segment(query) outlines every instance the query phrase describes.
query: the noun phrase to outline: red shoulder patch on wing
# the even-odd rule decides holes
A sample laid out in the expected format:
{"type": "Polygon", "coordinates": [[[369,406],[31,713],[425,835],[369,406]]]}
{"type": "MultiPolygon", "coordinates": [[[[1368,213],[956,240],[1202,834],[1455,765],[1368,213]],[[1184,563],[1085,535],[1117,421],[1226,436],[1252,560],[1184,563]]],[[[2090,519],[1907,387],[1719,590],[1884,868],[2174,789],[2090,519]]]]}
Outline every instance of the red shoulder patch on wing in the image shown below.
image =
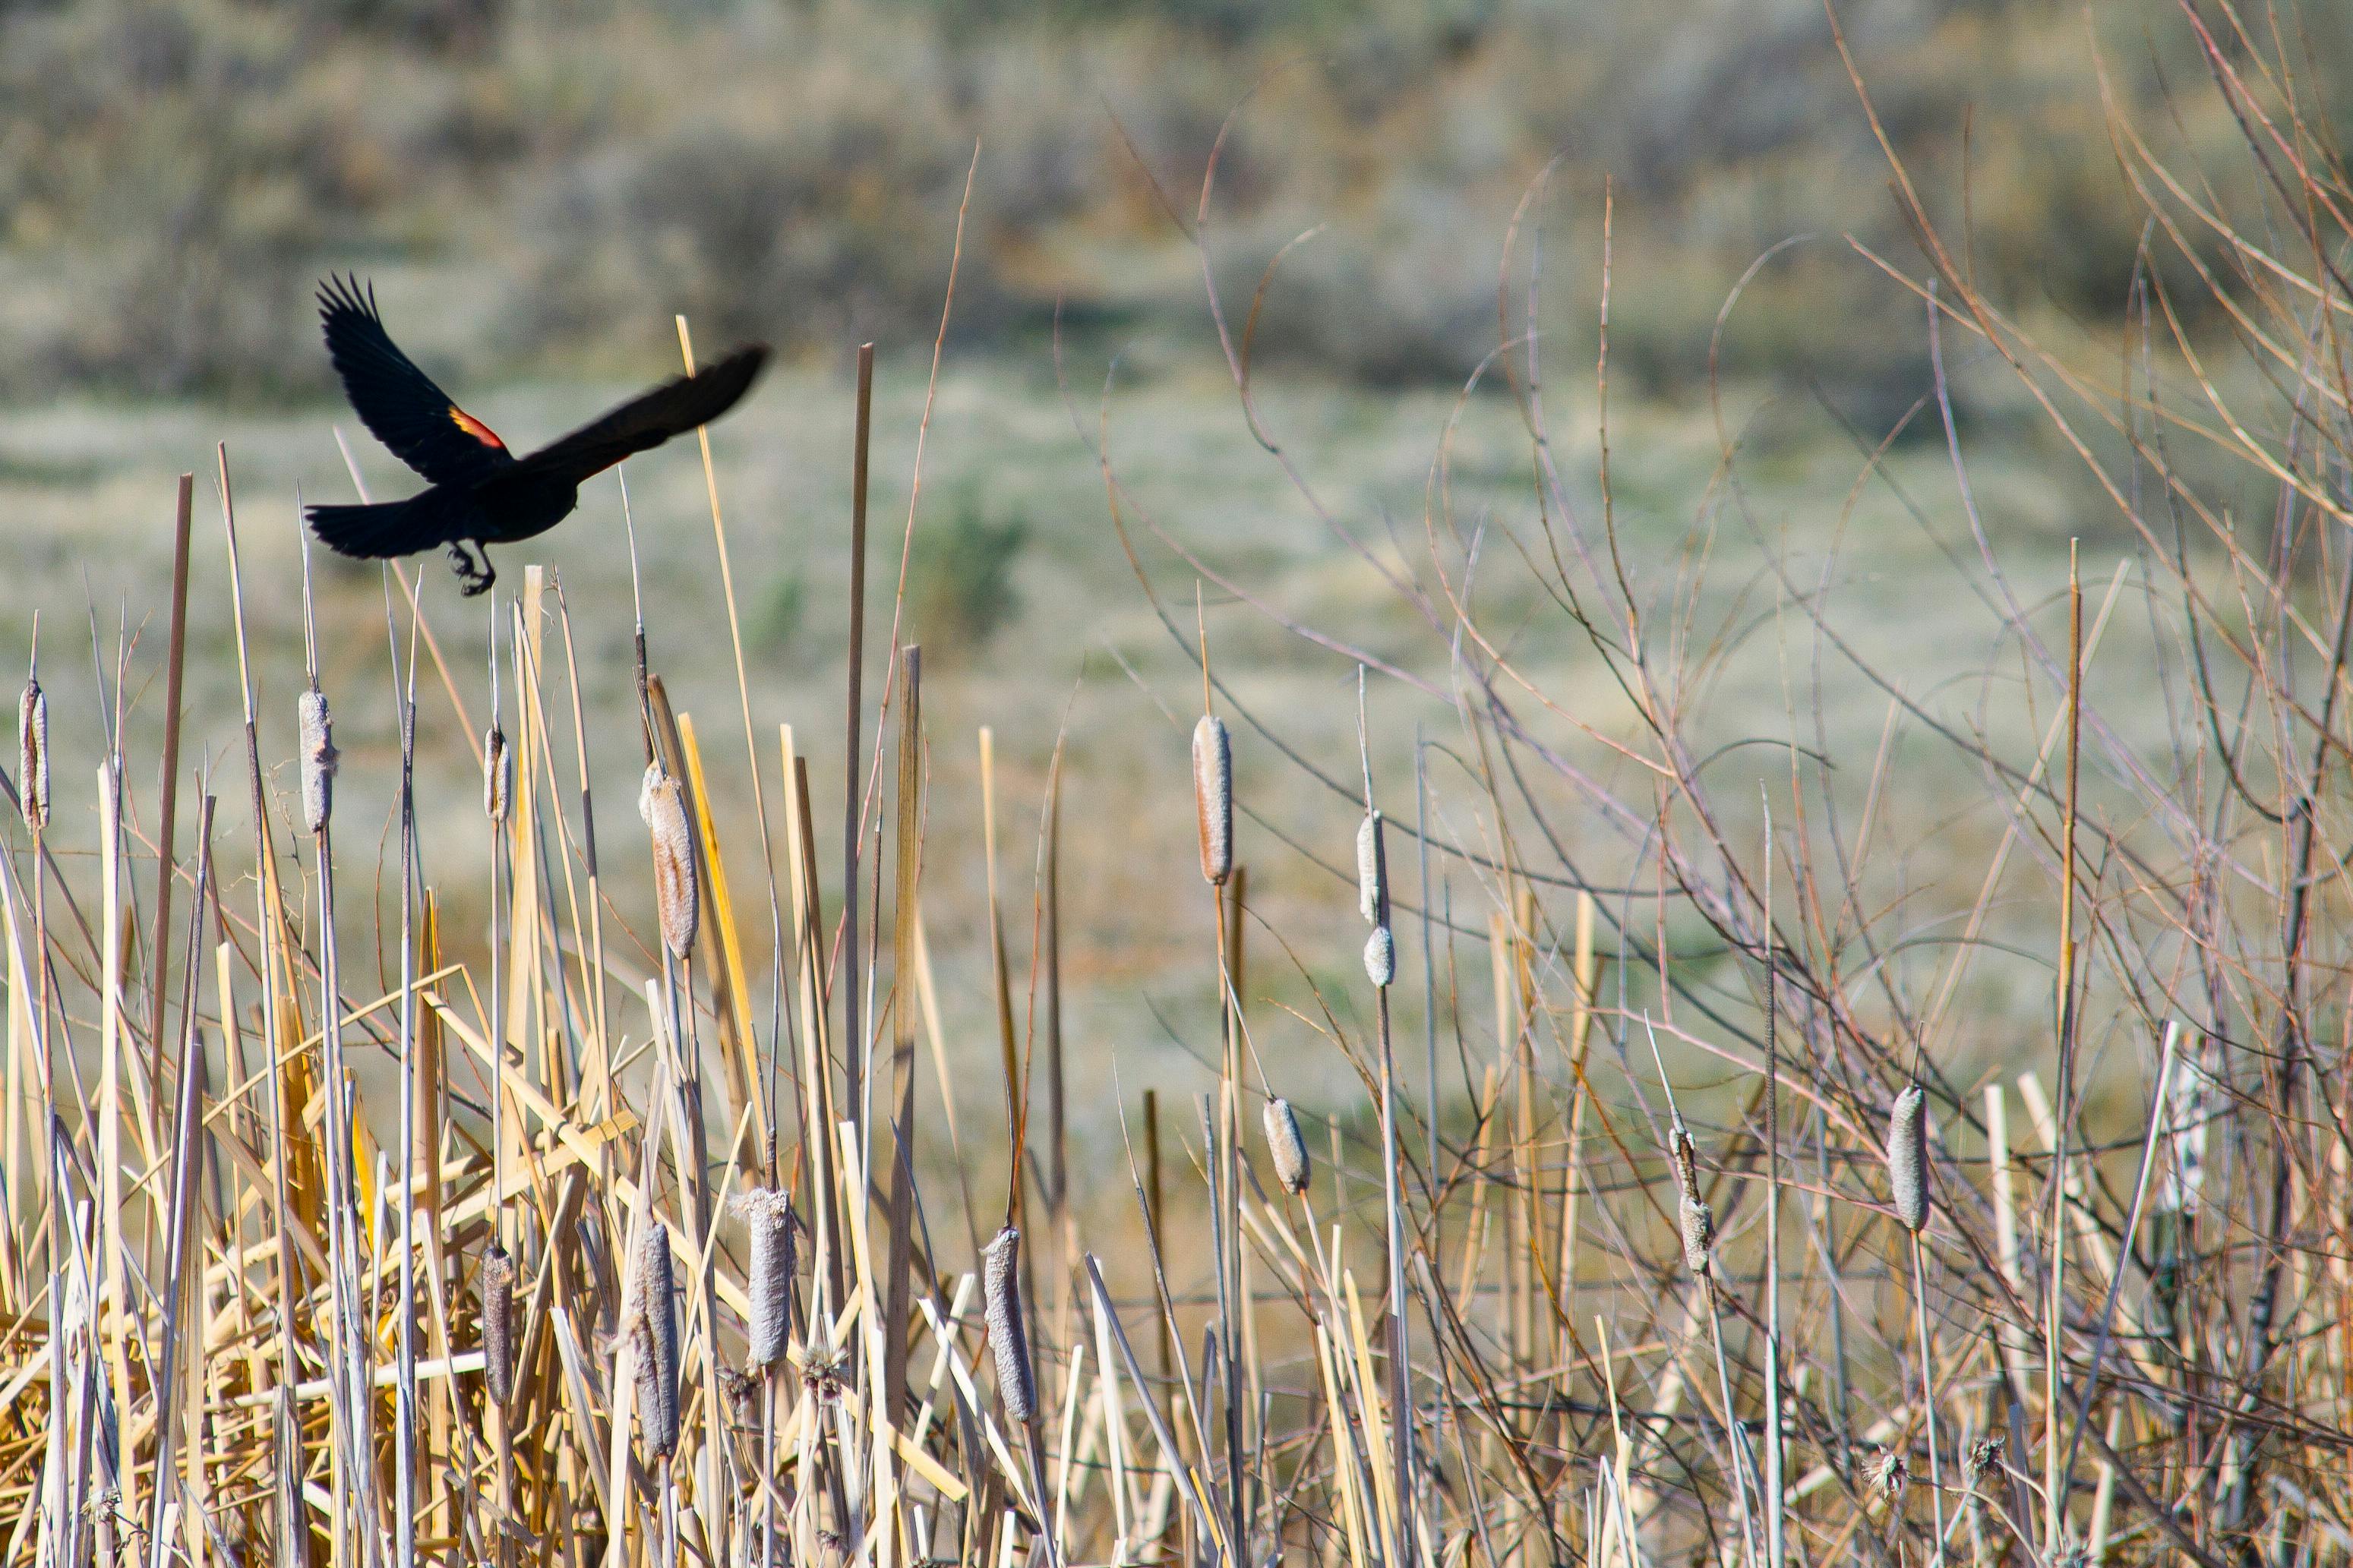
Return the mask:
{"type": "Polygon", "coordinates": [[[485,446],[501,451],[506,449],[503,441],[484,424],[453,405],[448,411],[452,422],[462,431],[485,446]]]}

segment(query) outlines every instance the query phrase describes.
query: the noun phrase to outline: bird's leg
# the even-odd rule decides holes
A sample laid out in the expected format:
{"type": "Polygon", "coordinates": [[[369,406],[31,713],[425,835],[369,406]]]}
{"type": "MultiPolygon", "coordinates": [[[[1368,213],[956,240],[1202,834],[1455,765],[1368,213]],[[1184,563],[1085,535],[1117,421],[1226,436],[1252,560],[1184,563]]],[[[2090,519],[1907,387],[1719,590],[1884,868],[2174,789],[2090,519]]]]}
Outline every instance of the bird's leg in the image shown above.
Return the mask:
{"type": "Polygon", "coordinates": [[[488,591],[495,582],[496,574],[487,554],[477,542],[458,540],[448,542],[448,549],[453,570],[459,579],[462,596],[472,597],[488,591]]]}

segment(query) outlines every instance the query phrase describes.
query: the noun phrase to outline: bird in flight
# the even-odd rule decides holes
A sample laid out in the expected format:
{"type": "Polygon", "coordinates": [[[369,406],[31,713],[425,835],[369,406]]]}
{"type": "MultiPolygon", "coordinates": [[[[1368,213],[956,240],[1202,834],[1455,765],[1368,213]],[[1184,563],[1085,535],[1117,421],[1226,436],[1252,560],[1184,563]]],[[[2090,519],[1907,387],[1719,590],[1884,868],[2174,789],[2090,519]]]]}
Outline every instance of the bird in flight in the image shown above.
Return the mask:
{"type": "Polygon", "coordinates": [[[429,488],[404,500],[362,505],[311,505],[307,521],[321,542],[348,558],[390,558],[446,546],[465,596],[480,595],[496,580],[485,546],[528,539],[552,528],[574,510],[582,481],[633,455],[712,421],[738,402],[762,370],[769,350],[756,343],[737,349],[693,374],[675,377],[528,456],[517,458],[491,429],[459,406],[391,341],[376,310],[372,288],[364,291],[355,279],[331,277],[318,290],[321,319],[331,360],[361,421],[394,454],[429,482],[429,488]]]}

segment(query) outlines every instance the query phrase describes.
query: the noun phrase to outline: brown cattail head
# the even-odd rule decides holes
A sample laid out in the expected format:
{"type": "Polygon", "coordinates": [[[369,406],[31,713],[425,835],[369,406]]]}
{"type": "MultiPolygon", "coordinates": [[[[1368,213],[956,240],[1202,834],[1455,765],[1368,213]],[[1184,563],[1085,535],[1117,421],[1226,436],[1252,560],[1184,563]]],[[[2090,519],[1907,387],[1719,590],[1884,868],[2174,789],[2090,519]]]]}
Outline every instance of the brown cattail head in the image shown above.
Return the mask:
{"type": "Polygon", "coordinates": [[[732,1205],[747,1225],[750,1242],[748,1281],[751,1308],[748,1362],[758,1367],[771,1367],[785,1357],[788,1344],[792,1282],[797,1268],[794,1212],[788,1194],[780,1189],[751,1188],[735,1195],[732,1205]]]}
{"type": "Polygon", "coordinates": [[[1375,928],[1368,937],[1364,949],[1363,958],[1367,977],[1376,987],[1386,988],[1393,983],[1395,975],[1395,946],[1392,932],[1388,925],[1382,924],[1375,928]]]}
{"type": "Polygon", "coordinates": [[[1036,1405],[1034,1379],[1022,1309],[1018,1264],[1020,1232],[1009,1224],[998,1232],[985,1251],[985,1310],[997,1368],[999,1394],[1010,1419],[1027,1425],[1032,1418],[1036,1405]]]}
{"type": "Polygon", "coordinates": [[[639,798],[640,813],[651,833],[658,906],[664,941],[673,956],[683,961],[692,950],[699,925],[699,889],[692,837],[681,783],[656,763],[648,764],[639,798]]]}
{"type": "Polygon", "coordinates": [[[635,1279],[625,1307],[634,1365],[637,1406],[641,1436],[649,1455],[665,1458],[675,1451],[679,1436],[679,1343],[674,1310],[674,1279],[668,1228],[658,1221],[649,1221],[638,1252],[635,1279]]]}
{"type": "Polygon", "coordinates": [[[1890,1116],[1887,1152],[1888,1173],[1898,1218],[1906,1229],[1917,1236],[1924,1228],[1929,1215],[1929,1199],[1926,1102],[1925,1091],[1916,1084],[1906,1088],[1896,1099],[1890,1116]]]}
{"type": "Polygon", "coordinates": [[[1262,1108],[1262,1124],[1271,1161],[1280,1184],[1294,1195],[1305,1194],[1311,1179],[1310,1157],[1292,1107],[1285,1098],[1271,1098],[1262,1108]]]}
{"type": "Polygon", "coordinates": [[[513,774],[512,756],[502,730],[495,724],[487,730],[484,739],[485,774],[484,779],[484,804],[486,815],[493,824],[503,825],[508,818],[511,806],[513,774]]]}
{"type": "Polygon", "coordinates": [[[513,1289],[515,1271],[512,1257],[494,1239],[484,1259],[480,1275],[480,1340],[484,1356],[485,1379],[491,1404],[504,1408],[512,1395],[513,1381],[513,1289]]]}
{"type": "Polygon", "coordinates": [[[1388,910],[1384,826],[1383,815],[1377,809],[1367,812],[1357,832],[1356,847],[1360,912],[1367,923],[1377,927],[1388,925],[1388,910]]]}
{"type": "Polygon", "coordinates": [[[21,695],[19,712],[20,763],[19,784],[23,811],[28,828],[37,833],[45,828],[49,816],[50,778],[47,697],[37,680],[29,678],[21,695]]]}
{"type": "Polygon", "coordinates": [[[1201,868],[1205,879],[1213,885],[1221,885],[1229,879],[1233,866],[1231,759],[1229,732],[1223,721],[1207,714],[1197,724],[1193,738],[1193,761],[1201,868]]]}
{"type": "Polygon", "coordinates": [[[323,693],[313,688],[303,692],[299,700],[301,786],[306,828],[314,835],[325,830],[332,816],[332,785],[340,757],[332,742],[331,712],[323,693]]]}

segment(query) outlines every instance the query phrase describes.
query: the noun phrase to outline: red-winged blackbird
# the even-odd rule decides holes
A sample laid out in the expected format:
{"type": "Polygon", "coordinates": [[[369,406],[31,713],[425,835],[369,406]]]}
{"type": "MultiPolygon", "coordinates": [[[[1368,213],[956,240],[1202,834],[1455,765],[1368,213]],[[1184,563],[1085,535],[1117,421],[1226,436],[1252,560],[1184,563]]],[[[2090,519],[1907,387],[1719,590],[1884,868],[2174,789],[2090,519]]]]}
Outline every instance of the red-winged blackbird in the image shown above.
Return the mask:
{"type": "Polygon", "coordinates": [[[575,509],[579,483],[627,458],[716,419],[745,395],[769,353],[761,343],[739,348],[692,374],[674,378],[526,458],[515,458],[494,432],[460,408],[391,341],[375,309],[372,289],[363,292],[355,279],[331,277],[319,290],[321,316],[330,356],[360,420],[400,459],[432,483],[406,500],[368,505],[312,505],[306,510],[319,540],[345,557],[385,559],[446,545],[466,596],[487,591],[496,577],[483,546],[531,538],[554,526],[575,509]]]}

